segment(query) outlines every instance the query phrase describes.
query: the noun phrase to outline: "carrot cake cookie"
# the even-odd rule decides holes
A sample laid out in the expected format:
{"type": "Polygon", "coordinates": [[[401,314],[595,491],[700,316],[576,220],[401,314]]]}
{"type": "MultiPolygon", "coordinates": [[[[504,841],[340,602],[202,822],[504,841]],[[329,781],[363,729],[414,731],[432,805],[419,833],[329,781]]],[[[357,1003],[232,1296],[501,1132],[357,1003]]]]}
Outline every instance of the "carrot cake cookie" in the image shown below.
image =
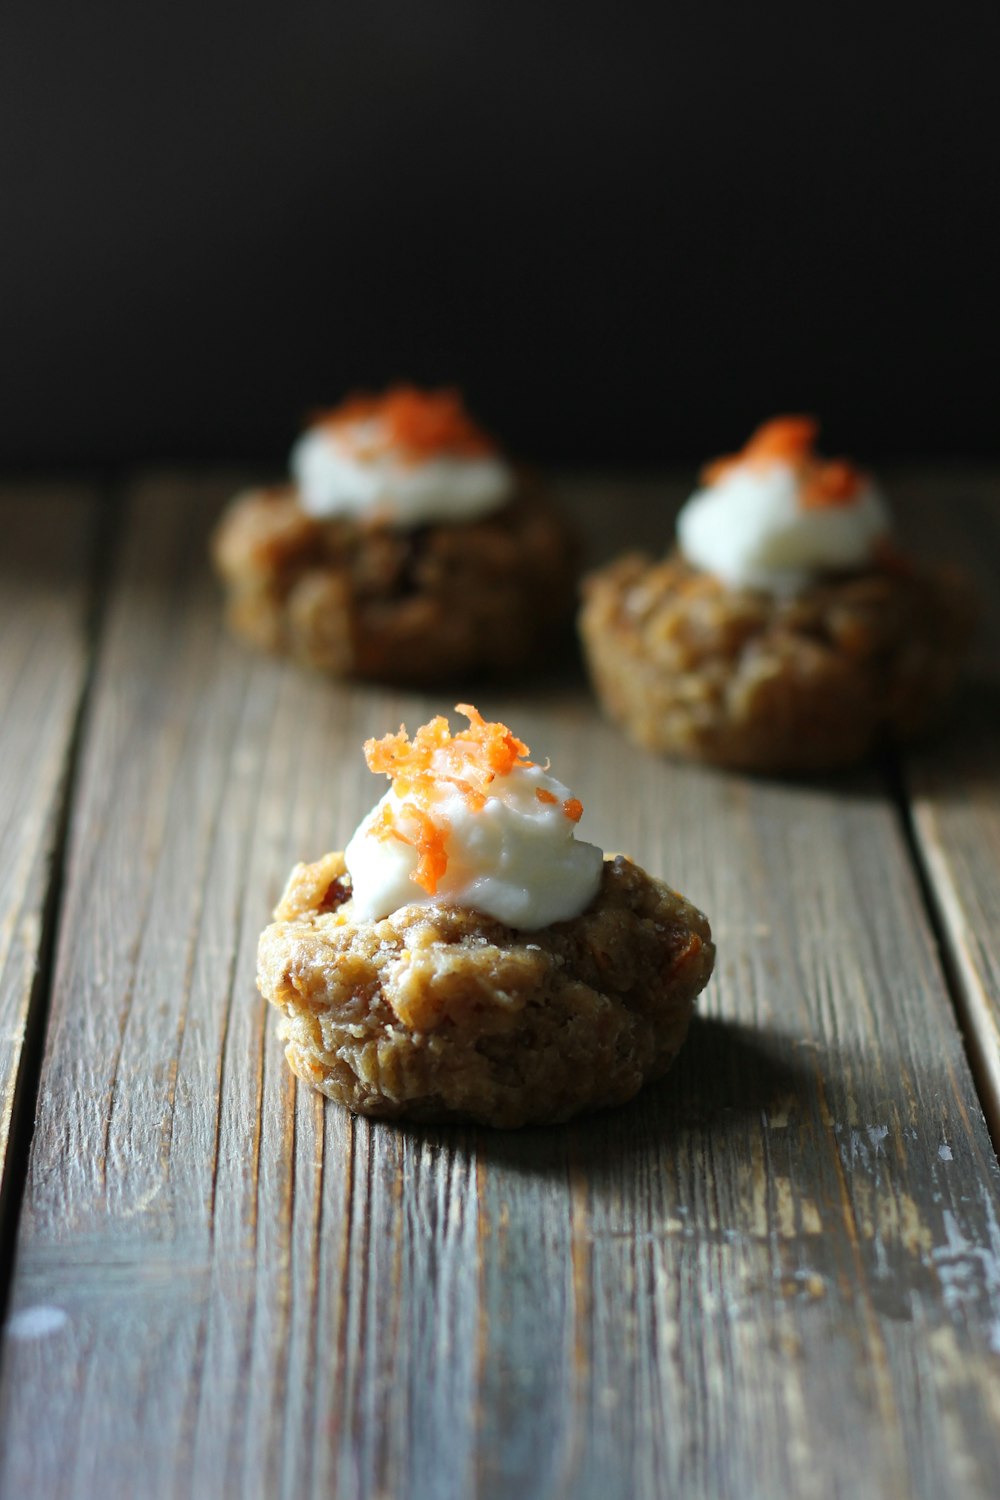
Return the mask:
{"type": "Polygon", "coordinates": [[[857,761],[880,741],[914,736],[936,720],[954,684],[974,622],[967,584],[954,569],[915,562],[896,548],[886,501],[873,479],[845,460],[827,460],[815,453],[816,423],[808,417],[781,417],[763,425],[740,453],[711,463],[677,519],[677,547],[661,562],[633,553],[585,579],[580,629],[595,688],[606,710],[638,745],[729,766],[764,771],[801,771],[833,768],[857,761]]]}
{"type": "Polygon", "coordinates": [[[467,413],[457,392],[398,386],[379,396],[356,396],[316,418],[295,444],[291,457],[292,483],[243,493],[231,502],[214,536],[213,556],[227,593],[227,615],[233,630],[257,647],[283,653],[334,675],[419,684],[474,671],[506,671],[526,665],[572,612],[576,548],[568,528],[535,483],[519,473],[467,413]]]}
{"type": "Polygon", "coordinates": [[[364,745],[369,768],[390,778],[391,787],[341,851],[296,867],[259,948],[258,987],[279,1012],[287,1059],[296,1074],[334,1100],[368,1116],[425,1120],[466,1119],[503,1128],[565,1120],[583,1111],[621,1103],[668,1069],[686,1034],[695,999],[710,977],[715,953],[707,920],[688,901],[622,855],[608,856],[576,836],[583,806],[503,724],[486,722],[473,706],[459,705],[470,725],[452,735],[445,717],[435,718],[409,738],[404,729],[364,745]]]}

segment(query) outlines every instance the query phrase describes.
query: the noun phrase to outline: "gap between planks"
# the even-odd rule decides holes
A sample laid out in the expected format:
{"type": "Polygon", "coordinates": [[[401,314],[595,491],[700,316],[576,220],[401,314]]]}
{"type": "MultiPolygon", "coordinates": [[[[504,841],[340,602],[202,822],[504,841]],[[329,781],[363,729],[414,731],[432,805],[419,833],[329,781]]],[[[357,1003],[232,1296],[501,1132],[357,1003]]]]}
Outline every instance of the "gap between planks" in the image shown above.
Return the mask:
{"type": "Polygon", "coordinates": [[[916,551],[963,567],[980,605],[980,626],[962,692],[947,731],[926,745],[914,747],[902,760],[901,802],[932,922],[935,927],[967,1051],[995,1148],[1000,1153],[1000,473],[996,470],[956,470],[931,482],[917,471],[899,476],[900,510],[907,516],[916,551]]]}
{"type": "Polygon", "coordinates": [[[6,1306],[20,1205],[24,1188],[45,1035],[64,872],[64,857],[75,775],[98,638],[101,601],[113,531],[113,499],[92,487],[10,482],[0,489],[0,530],[4,543],[0,610],[5,646],[0,656],[0,690],[4,691],[4,750],[8,752],[15,737],[31,737],[32,755],[8,789],[10,820],[0,846],[8,885],[0,914],[0,1029],[0,1325],[6,1306]],[[21,698],[25,672],[44,683],[44,700],[34,705],[45,717],[35,726],[21,698]],[[18,659],[19,635],[25,624],[33,633],[26,655],[18,659]],[[20,868],[24,881],[10,876],[20,868]]]}

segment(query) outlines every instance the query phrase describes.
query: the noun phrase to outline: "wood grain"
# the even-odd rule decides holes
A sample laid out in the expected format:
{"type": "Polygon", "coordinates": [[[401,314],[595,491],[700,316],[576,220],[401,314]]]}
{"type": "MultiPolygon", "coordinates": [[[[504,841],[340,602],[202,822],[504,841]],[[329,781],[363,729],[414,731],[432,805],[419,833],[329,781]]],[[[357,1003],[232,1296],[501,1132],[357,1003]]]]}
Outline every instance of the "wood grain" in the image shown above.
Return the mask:
{"type": "MultiPolygon", "coordinates": [[[[629,749],[599,717],[572,666],[515,693],[480,691],[480,707],[509,721],[585,800],[585,833],[607,847],[628,849],[710,912],[719,942],[718,972],[673,1075],[627,1108],[564,1129],[517,1133],[376,1126],[323,1104],[291,1078],[253,982],[256,937],[293,861],[342,844],[377,792],[359,754],[360,740],[458,699],[338,687],[246,654],[223,636],[202,549],[218,486],[162,478],[136,488],[105,622],[73,816],[51,1015],[0,1381],[0,1493],[22,1496],[130,1496],[141,1471],[143,1496],[573,1497],[976,1496],[990,1494],[1000,1458],[1000,1182],[894,799],[873,773],[822,783],[772,783],[668,765],[629,749]]],[[[630,529],[627,486],[606,504],[599,486],[579,495],[599,555],[630,529]]]]}
{"type": "MultiPolygon", "coordinates": [[[[78,488],[29,485],[0,487],[0,870],[0,1249],[10,1240],[17,1204],[12,1198],[12,1126],[23,1088],[34,1010],[45,1005],[47,975],[40,974],[52,911],[49,904],[71,746],[87,668],[86,624],[94,564],[95,494],[78,488]]],[[[0,1307],[6,1288],[0,1283],[0,1307]]]]}
{"type": "Polygon", "coordinates": [[[907,780],[916,842],[936,909],[953,977],[962,1023],[994,1142],[1000,1149],[1000,480],[995,473],[961,473],[929,490],[917,474],[903,477],[900,487],[917,544],[934,556],[953,559],[965,568],[977,592],[981,610],[980,628],[965,689],[949,732],[907,759],[907,780]]]}

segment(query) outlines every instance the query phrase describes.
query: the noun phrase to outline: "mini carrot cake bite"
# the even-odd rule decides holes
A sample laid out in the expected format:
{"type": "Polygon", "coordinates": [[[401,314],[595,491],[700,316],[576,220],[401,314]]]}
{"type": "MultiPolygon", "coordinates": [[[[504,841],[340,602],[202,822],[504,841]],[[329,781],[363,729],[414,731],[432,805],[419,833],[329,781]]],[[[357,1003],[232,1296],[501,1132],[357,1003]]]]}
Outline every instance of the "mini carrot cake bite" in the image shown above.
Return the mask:
{"type": "Polygon", "coordinates": [[[259,947],[258,986],[283,1017],[279,1031],[290,1066],[299,1077],[355,1112],[375,1117],[426,1120],[465,1119],[503,1128],[565,1120],[581,1112],[621,1103],[668,1069],[686,1035],[695,999],[709,979],[715,957],[708,921],[692,904],[621,855],[609,856],[575,836],[583,807],[503,724],[486,722],[474,707],[459,705],[470,726],[452,735],[445,717],[434,718],[409,739],[405,729],[364,745],[369,768],[390,778],[391,787],[354,834],[345,850],[296,867],[259,947]]]}
{"type": "Polygon", "coordinates": [[[580,629],[596,691],[606,710],[639,745],[733,767],[765,771],[829,770],[858,760],[880,741],[914,736],[935,721],[954,684],[975,618],[966,582],[948,566],[919,564],[896,549],[888,506],[874,481],[845,460],[826,460],[815,452],[817,424],[808,417],[781,417],[762,425],[741,453],[711,463],[677,519],[677,547],[661,562],[633,553],[585,579],[580,629]]]}
{"type": "Polygon", "coordinates": [[[572,613],[576,552],[574,537],[536,485],[519,474],[466,412],[458,392],[398,386],[379,396],[356,396],[316,418],[291,450],[292,483],[237,495],[224,515],[213,540],[213,556],[227,592],[227,613],[232,629],[258,647],[284,653],[333,675],[422,684],[469,671],[504,671],[529,663],[572,613]]]}

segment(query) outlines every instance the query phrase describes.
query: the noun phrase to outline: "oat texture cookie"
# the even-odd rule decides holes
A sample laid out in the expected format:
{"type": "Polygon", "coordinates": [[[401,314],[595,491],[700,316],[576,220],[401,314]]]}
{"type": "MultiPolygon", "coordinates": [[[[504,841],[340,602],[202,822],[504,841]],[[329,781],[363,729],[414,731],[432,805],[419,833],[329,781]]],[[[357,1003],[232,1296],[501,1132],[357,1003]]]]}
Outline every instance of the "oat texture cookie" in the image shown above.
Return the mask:
{"type": "Polygon", "coordinates": [[[574,835],[583,808],[548,771],[526,761],[527,748],[502,725],[487,723],[469,707],[470,727],[452,736],[444,717],[420,728],[411,742],[403,731],[365,746],[371,767],[389,774],[394,785],[355,833],[346,851],[297,867],[259,947],[259,988],[282,1014],[280,1029],[290,1066],[305,1081],[356,1112],[389,1119],[468,1120],[503,1128],[562,1121],[582,1112],[620,1103],[667,1070],[685,1038],[695,1001],[710,977],[715,953],[707,920],[689,902],[621,855],[606,857],[574,835]]]}
{"type": "Polygon", "coordinates": [[[882,741],[910,739],[939,720],[956,681],[973,626],[974,609],[967,583],[957,571],[941,564],[923,565],[902,555],[892,542],[890,515],[876,484],[845,461],[824,461],[814,453],[815,424],[808,418],[780,418],[762,427],[741,454],[711,465],[678,519],[678,546],[662,561],[638,555],[624,557],[586,579],[579,627],[596,692],[607,713],[642,747],[760,772],[822,770],[857,762],[882,741]]]}
{"type": "Polygon", "coordinates": [[[536,483],[518,473],[467,415],[456,392],[398,387],[379,397],[355,397],[313,421],[292,450],[293,483],[240,494],[228,507],[213,538],[213,557],[227,594],[227,617],[233,630],[258,648],[285,654],[332,675],[417,684],[446,679],[462,672],[504,672],[529,663],[572,614],[577,547],[570,529],[536,483]]]}

